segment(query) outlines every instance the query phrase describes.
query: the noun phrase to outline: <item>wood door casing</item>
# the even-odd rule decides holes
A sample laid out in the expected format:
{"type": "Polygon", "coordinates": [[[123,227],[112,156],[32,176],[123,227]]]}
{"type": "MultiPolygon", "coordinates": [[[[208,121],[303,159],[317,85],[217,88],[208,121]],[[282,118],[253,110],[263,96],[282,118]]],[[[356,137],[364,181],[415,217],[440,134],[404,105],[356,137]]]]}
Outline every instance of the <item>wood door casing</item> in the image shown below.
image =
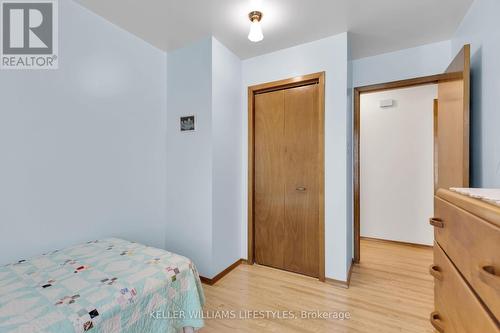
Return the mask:
{"type": "Polygon", "coordinates": [[[257,263],[279,268],[284,267],[284,241],[273,237],[277,234],[284,234],[285,230],[284,221],[285,205],[283,193],[285,183],[283,170],[284,166],[284,90],[255,95],[255,122],[254,126],[255,136],[254,198],[255,238],[255,259],[257,263]]]}
{"type": "Polygon", "coordinates": [[[318,99],[318,85],[314,84],[263,93],[255,95],[254,135],[254,212],[255,234],[255,258],[257,263],[311,276],[319,277],[319,231],[320,205],[319,201],[320,181],[319,165],[320,161],[319,132],[320,113],[318,99]]]}
{"type": "Polygon", "coordinates": [[[285,269],[311,276],[318,277],[318,249],[319,189],[319,174],[318,170],[319,160],[318,134],[319,112],[317,101],[318,85],[314,84],[285,90],[285,133],[284,137],[285,143],[285,225],[286,229],[285,236],[285,269]]]}

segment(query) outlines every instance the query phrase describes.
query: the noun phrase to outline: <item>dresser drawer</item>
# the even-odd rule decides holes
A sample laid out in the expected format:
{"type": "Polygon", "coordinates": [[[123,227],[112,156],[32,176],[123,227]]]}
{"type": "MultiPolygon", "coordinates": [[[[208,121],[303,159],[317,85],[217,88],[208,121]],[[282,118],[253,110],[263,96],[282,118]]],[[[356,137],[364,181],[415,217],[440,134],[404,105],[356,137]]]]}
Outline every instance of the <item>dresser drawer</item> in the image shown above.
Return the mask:
{"type": "Polygon", "coordinates": [[[453,333],[498,333],[499,329],[497,325],[471,290],[442,250],[436,243],[434,249],[434,264],[430,270],[435,279],[435,312],[432,313],[430,319],[431,323],[438,332],[453,333]]]}
{"type": "Polygon", "coordinates": [[[430,223],[435,225],[435,239],[482,300],[496,317],[500,319],[500,228],[485,221],[446,201],[435,197],[435,220],[430,223]]]}

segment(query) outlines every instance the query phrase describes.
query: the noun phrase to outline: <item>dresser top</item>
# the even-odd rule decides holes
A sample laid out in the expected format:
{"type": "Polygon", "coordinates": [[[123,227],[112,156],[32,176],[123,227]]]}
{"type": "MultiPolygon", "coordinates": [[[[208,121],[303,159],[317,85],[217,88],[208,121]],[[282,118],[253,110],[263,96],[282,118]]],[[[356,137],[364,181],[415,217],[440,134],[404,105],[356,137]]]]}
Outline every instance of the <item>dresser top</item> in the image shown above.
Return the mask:
{"type": "Polygon", "coordinates": [[[500,206],[500,189],[475,188],[451,188],[450,190],[470,197],[482,200],[495,205],[500,206]]]}
{"type": "Polygon", "coordinates": [[[496,203],[495,196],[500,190],[476,191],[479,189],[455,189],[451,190],[439,189],[436,194],[436,196],[472,214],[477,216],[490,223],[500,227],[500,205],[496,203]],[[478,193],[482,193],[482,197],[477,197],[478,193]]]}

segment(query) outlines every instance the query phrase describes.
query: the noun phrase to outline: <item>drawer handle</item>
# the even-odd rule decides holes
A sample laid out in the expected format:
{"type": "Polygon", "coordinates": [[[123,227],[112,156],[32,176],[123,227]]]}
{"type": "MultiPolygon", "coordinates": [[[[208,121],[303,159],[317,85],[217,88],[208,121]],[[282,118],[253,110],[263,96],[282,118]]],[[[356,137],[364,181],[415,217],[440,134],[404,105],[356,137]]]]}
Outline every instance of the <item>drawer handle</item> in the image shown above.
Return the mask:
{"type": "Polygon", "coordinates": [[[435,311],[430,314],[430,322],[436,331],[440,333],[444,333],[445,331],[442,323],[441,318],[438,312],[436,311],[435,311]]]}
{"type": "Polygon", "coordinates": [[[432,265],[429,267],[429,271],[432,276],[437,280],[440,280],[440,282],[443,278],[442,272],[440,267],[436,265],[432,265]]]}
{"type": "Polygon", "coordinates": [[[429,221],[430,224],[435,227],[440,228],[444,228],[444,224],[443,220],[442,220],[438,218],[430,218],[429,221]]]}
{"type": "Polygon", "coordinates": [[[500,291],[500,274],[499,276],[500,271],[497,269],[492,265],[481,265],[479,268],[479,276],[482,282],[494,288],[498,291],[500,291]]]}
{"type": "Polygon", "coordinates": [[[297,186],[296,191],[302,192],[305,192],[306,191],[306,187],[302,186],[298,187],[297,186]]]}

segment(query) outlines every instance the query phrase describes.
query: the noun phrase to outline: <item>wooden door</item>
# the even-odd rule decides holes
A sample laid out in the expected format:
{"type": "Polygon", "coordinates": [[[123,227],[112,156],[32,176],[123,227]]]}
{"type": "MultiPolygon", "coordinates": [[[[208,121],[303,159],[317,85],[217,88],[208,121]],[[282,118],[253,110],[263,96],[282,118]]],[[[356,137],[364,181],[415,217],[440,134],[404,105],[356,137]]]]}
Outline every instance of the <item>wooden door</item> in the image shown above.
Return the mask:
{"type": "Polygon", "coordinates": [[[255,239],[255,259],[257,263],[280,268],[284,268],[285,244],[282,237],[285,233],[285,203],[284,192],[285,182],[284,165],[285,161],[284,156],[284,90],[255,95],[255,109],[254,140],[255,144],[254,209],[255,239]]]}
{"type": "Polygon", "coordinates": [[[319,208],[319,156],[318,135],[319,109],[317,103],[318,85],[309,85],[285,90],[285,208],[285,220],[286,224],[285,241],[285,269],[311,276],[318,277],[318,230],[319,208]]]}
{"type": "Polygon", "coordinates": [[[456,73],[460,74],[457,79],[445,80],[438,81],[437,134],[437,163],[436,188],[465,187],[469,187],[469,114],[470,92],[470,46],[466,45],[459,53],[451,63],[445,73],[456,73]]]}
{"type": "Polygon", "coordinates": [[[255,95],[255,242],[255,257],[257,263],[317,277],[319,276],[319,252],[320,164],[319,132],[320,112],[318,101],[318,84],[302,86],[255,95]]]}

